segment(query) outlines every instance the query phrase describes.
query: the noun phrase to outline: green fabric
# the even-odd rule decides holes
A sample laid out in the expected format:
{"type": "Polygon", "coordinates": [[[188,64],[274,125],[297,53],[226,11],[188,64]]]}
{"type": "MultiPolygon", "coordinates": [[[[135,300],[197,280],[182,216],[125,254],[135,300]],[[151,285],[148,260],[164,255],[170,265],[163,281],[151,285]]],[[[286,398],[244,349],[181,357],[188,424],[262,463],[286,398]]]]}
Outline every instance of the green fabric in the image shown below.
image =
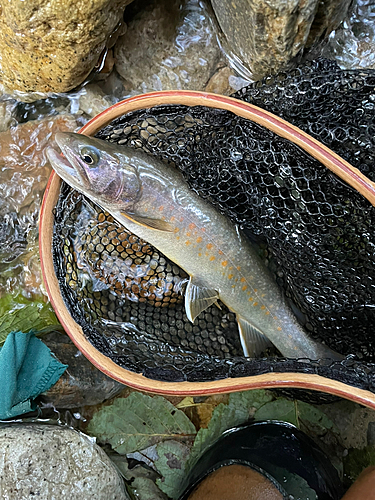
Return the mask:
{"type": "Polygon", "coordinates": [[[34,400],[38,395],[47,390],[56,383],[67,367],[59,362],[51,353],[48,347],[32,333],[12,332],[8,336],[3,346],[0,350],[0,419],[10,418],[30,411],[35,408],[34,400]]]}

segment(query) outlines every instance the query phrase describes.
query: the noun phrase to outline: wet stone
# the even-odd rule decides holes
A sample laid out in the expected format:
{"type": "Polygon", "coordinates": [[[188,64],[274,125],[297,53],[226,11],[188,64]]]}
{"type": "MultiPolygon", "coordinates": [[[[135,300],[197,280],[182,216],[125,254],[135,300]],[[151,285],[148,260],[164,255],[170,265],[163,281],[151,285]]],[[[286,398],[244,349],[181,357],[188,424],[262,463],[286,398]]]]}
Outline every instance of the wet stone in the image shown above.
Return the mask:
{"type": "Polygon", "coordinates": [[[13,500],[36,498],[42,500],[61,499],[90,500],[94,499],[99,500],[125,500],[129,498],[126,492],[123,481],[117,470],[102,449],[83,434],[66,427],[52,425],[30,424],[10,424],[3,426],[0,430],[0,475],[1,479],[0,490],[2,499],[13,500]]]}
{"type": "Polygon", "coordinates": [[[266,75],[273,74],[294,64],[305,48],[311,47],[319,39],[327,36],[331,31],[337,27],[344,18],[350,4],[350,0],[329,0],[320,3],[315,0],[288,0],[281,2],[277,0],[263,1],[265,0],[212,0],[212,5],[223,35],[221,41],[224,49],[232,60],[237,70],[242,72],[245,77],[253,77],[256,81],[266,75]]]}
{"type": "Polygon", "coordinates": [[[50,406],[57,408],[75,408],[86,405],[96,405],[118,394],[124,387],[123,385],[106,376],[87,360],[65,334],[54,332],[42,337],[43,342],[48,346],[60,362],[68,365],[68,368],[56,384],[41,396],[41,401],[43,405],[50,406]]]}
{"type": "MultiPolygon", "coordinates": [[[[154,0],[150,1],[138,0],[127,9],[126,16],[128,27],[126,34],[118,40],[115,49],[116,69],[123,79],[125,90],[144,92],[155,90],[181,89],[196,90],[203,90],[207,82],[215,71],[216,67],[221,55],[214,28],[207,11],[202,2],[195,0],[154,0]]],[[[151,131],[147,129],[142,132],[148,137],[151,131]]],[[[164,131],[159,127],[155,127],[158,131],[164,131]]]]}
{"type": "Polygon", "coordinates": [[[131,0],[97,0],[93,2],[82,0],[68,0],[64,2],[53,0],[46,2],[42,0],[28,0],[28,2],[18,1],[4,3],[0,12],[0,52],[2,56],[0,74],[0,81],[8,91],[37,92],[67,92],[82,83],[97,63],[110,38],[122,20],[124,9],[131,0]]]}

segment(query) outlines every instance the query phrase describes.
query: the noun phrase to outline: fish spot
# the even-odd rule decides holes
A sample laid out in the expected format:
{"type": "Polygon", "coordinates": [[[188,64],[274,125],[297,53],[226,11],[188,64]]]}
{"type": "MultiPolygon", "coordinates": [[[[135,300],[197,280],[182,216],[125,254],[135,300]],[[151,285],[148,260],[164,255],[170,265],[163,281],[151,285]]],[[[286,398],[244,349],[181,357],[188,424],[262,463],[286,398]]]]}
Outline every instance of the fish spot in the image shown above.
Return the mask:
{"type": "Polygon", "coordinates": [[[243,282],[247,281],[246,280],[245,276],[244,278],[243,276],[240,281],[243,282]]]}
{"type": "Polygon", "coordinates": [[[193,223],[190,223],[188,227],[189,227],[190,230],[192,230],[197,226],[193,223]]]}
{"type": "Polygon", "coordinates": [[[228,279],[231,279],[235,276],[233,274],[229,274],[228,277],[228,279]]]}
{"type": "Polygon", "coordinates": [[[254,302],[253,306],[258,306],[258,302],[254,302]]]}
{"type": "Polygon", "coordinates": [[[223,252],[219,249],[218,251],[219,255],[223,255],[223,252]]]}
{"type": "Polygon", "coordinates": [[[175,233],[179,232],[179,228],[177,227],[175,227],[174,231],[175,233]]]}
{"type": "Polygon", "coordinates": [[[268,311],[267,310],[265,314],[267,315],[270,315],[270,312],[268,311]]]}
{"type": "Polygon", "coordinates": [[[228,263],[226,260],[225,261],[221,261],[223,262],[221,263],[223,267],[226,267],[228,263]]]}
{"type": "Polygon", "coordinates": [[[215,256],[211,256],[209,260],[212,261],[214,261],[216,257],[215,256]]]}
{"type": "Polygon", "coordinates": [[[197,244],[198,243],[202,242],[202,237],[198,237],[196,240],[197,244]]]}
{"type": "Polygon", "coordinates": [[[210,243],[206,245],[206,247],[209,251],[210,250],[213,248],[213,244],[210,243]]]}
{"type": "Polygon", "coordinates": [[[249,297],[248,301],[253,301],[253,297],[249,297]]]}
{"type": "Polygon", "coordinates": [[[247,285],[245,285],[242,287],[242,291],[245,291],[247,289],[247,285]]]}
{"type": "Polygon", "coordinates": [[[256,289],[254,289],[254,291],[256,294],[258,290],[256,289]]]}
{"type": "Polygon", "coordinates": [[[237,270],[240,271],[241,270],[241,266],[237,266],[237,270]]]}
{"type": "Polygon", "coordinates": [[[266,308],[263,304],[261,307],[262,311],[263,310],[266,308]]]}
{"type": "Polygon", "coordinates": [[[177,236],[176,239],[178,242],[180,240],[180,236],[177,236]]]}
{"type": "Polygon", "coordinates": [[[191,243],[190,239],[189,241],[188,239],[185,243],[186,245],[190,245],[191,243]]]}
{"type": "Polygon", "coordinates": [[[277,326],[277,330],[280,331],[283,329],[279,326],[278,328],[277,326]]]}
{"type": "Polygon", "coordinates": [[[173,222],[175,220],[175,216],[173,216],[170,218],[170,222],[173,222]]]}
{"type": "Polygon", "coordinates": [[[199,251],[198,256],[201,257],[202,255],[201,251],[200,253],[199,251]]]}
{"type": "Polygon", "coordinates": [[[186,235],[188,237],[192,236],[191,235],[191,232],[187,232],[186,235]]]}
{"type": "Polygon", "coordinates": [[[159,207],[159,211],[160,211],[164,210],[164,206],[162,205],[160,206],[159,207]]]}

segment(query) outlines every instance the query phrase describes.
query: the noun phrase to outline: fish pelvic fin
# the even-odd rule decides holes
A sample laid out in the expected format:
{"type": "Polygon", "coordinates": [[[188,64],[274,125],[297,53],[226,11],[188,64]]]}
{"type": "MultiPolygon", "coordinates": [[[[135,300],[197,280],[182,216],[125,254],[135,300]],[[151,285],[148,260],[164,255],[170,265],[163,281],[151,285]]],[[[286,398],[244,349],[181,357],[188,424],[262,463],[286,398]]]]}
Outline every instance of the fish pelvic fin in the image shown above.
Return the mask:
{"type": "Polygon", "coordinates": [[[237,315],[237,320],[238,324],[240,339],[243,350],[246,357],[256,357],[260,355],[265,352],[265,350],[273,345],[269,339],[256,327],[252,324],[237,315]]]}
{"type": "Polygon", "coordinates": [[[145,227],[160,231],[169,232],[174,232],[174,226],[170,223],[161,219],[155,219],[134,214],[128,214],[124,212],[121,212],[121,215],[125,217],[132,222],[145,227]]]}
{"type": "Polygon", "coordinates": [[[219,295],[216,290],[204,287],[198,285],[193,283],[193,279],[191,276],[185,291],[185,307],[187,318],[193,323],[196,317],[219,299],[219,295]]]}

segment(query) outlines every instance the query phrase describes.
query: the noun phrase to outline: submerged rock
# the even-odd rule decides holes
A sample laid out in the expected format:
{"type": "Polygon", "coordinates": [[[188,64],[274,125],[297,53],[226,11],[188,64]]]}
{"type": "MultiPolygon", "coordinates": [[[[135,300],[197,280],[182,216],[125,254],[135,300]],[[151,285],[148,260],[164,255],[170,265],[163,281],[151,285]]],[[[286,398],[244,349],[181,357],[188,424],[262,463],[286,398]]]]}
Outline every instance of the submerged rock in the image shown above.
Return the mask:
{"type": "Polygon", "coordinates": [[[55,132],[60,131],[73,131],[78,127],[73,116],[69,115],[61,115],[40,120],[27,122],[0,133],[0,169],[1,173],[0,184],[0,297],[5,293],[16,293],[21,289],[26,296],[33,294],[41,295],[40,287],[42,283],[38,255],[37,224],[42,196],[52,169],[44,157],[44,150],[47,145],[52,143],[55,132]]]}
{"type": "Polygon", "coordinates": [[[332,30],[336,28],[345,16],[351,0],[329,0],[322,2],[315,0],[288,0],[281,2],[277,0],[212,0],[212,4],[223,35],[222,40],[223,46],[231,59],[233,64],[242,75],[257,80],[266,75],[275,73],[282,69],[287,69],[294,59],[301,55],[304,49],[310,47],[318,40],[328,35],[332,30]]]}
{"type": "Polygon", "coordinates": [[[0,497],[9,500],[16,500],[34,498],[41,500],[65,499],[86,500],[123,500],[128,499],[122,479],[114,466],[103,450],[84,435],[69,428],[50,425],[26,424],[9,424],[0,428],[0,497]]]}
{"type": "Polygon", "coordinates": [[[118,40],[115,50],[116,69],[124,80],[124,86],[127,91],[145,92],[155,90],[181,89],[202,90],[214,72],[221,55],[220,49],[216,39],[216,33],[207,11],[200,0],[154,0],[148,1],[138,0],[131,6],[132,18],[129,22],[126,34],[118,40]]]}
{"type": "Polygon", "coordinates": [[[65,92],[75,87],[85,79],[94,67],[106,45],[113,43],[113,34],[121,23],[125,7],[132,0],[94,0],[90,2],[83,0],[50,1],[40,0],[12,0],[1,5],[0,18],[0,51],[1,55],[0,80],[7,91],[38,92],[65,92]]]}
{"type": "Polygon", "coordinates": [[[68,364],[68,368],[58,382],[45,393],[41,397],[42,402],[47,406],[52,406],[56,408],[74,408],[86,405],[95,405],[101,403],[105,400],[113,397],[119,393],[124,387],[123,385],[110,378],[97,369],[74,345],[66,334],[55,332],[42,337],[42,341],[48,346],[61,363],[68,364]]]}
{"type": "Polygon", "coordinates": [[[323,50],[323,56],[335,60],[341,68],[346,69],[364,68],[375,69],[375,5],[365,0],[358,0],[355,5],[349,19],[344,22],[335,32],[331,33],[328,43],[323,50]]]}

